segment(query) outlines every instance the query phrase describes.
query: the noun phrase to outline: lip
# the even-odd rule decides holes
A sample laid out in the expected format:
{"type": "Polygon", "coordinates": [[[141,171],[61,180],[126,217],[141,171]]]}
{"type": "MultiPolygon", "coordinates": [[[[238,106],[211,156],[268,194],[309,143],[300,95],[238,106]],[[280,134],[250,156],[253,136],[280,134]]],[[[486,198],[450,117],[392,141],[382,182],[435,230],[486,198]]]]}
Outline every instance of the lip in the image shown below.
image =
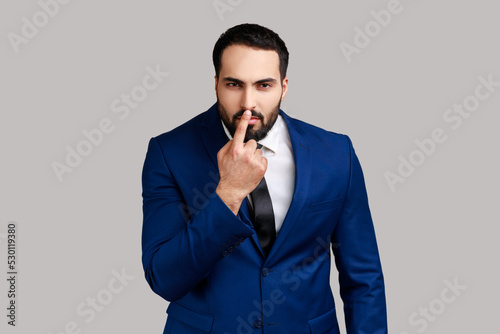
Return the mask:
{"type": "MultiPolygon", "coordinates": [[[[252,116],[250,120],[250,121],[255,120],[260,120],[260,118],[255,116],[252,116]]],[[[241,118],[241,116],[238,116],[237,119],[240,120],[241,118]]]]}
{"type": "MultiPolygon", "coordinates": [[[[253,125],[257,123],[260,119],[259,117],[252,116],[248,123],[248,125],[253,125]]],[[[238,120],[242,119],[241,118],[241,117],[242,116],[238,117],[238,120]]]]}

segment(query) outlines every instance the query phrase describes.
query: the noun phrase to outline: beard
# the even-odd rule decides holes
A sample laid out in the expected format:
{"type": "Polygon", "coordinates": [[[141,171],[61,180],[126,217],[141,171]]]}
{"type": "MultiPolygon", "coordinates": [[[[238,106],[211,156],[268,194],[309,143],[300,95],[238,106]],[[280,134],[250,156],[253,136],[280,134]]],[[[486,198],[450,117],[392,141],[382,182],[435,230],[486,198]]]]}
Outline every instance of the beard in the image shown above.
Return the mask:
{"type": "MultiPolygon", "coordinates": [[[[277,119],[280,110],[281,98],[278,103],[269,116],[269,119],[266,120],[265,116],[261,113],[255,110],[251,110],[253,117],[257,117],[260,119],[261,125],[260,129],[254,129],[255,124],[248,124],[244,140],[246,142],[251,139],[253,139],[257,142],[265,138],[275,123],[277,119]]],[[[233,138],[237,127],[236,121],[242,116],[245,110],[240,110],[231,117],[227,110],[217,97],[218,112],[224,124],[227,128],[229,132],[233,138]]]]}

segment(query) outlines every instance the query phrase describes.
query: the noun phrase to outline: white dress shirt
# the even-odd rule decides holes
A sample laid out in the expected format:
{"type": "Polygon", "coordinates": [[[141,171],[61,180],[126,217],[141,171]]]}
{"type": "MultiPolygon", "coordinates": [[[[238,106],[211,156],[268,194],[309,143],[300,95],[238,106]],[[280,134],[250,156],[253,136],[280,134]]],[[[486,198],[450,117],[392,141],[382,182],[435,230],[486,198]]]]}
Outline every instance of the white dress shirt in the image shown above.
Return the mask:
{"type": "MultiPolygon", "coordinates": [[[[280,230],[293,197],[295,179],[295,167],[292,148],[287,126],[282,116],[278,115],[276,122],[268,133],[266,137],[258,142],[262,145],[262,155],[268,159],[268,166],[265,173],[265,177],[272,202],[275,219],[276,229],[276,234],[280,230]]],[[[222,124],[227,136],[232,140],[232,137],[221,119],[222,124]]],[[[247,198],[250,206],[253,206],[250,194],[247,198]]]]}

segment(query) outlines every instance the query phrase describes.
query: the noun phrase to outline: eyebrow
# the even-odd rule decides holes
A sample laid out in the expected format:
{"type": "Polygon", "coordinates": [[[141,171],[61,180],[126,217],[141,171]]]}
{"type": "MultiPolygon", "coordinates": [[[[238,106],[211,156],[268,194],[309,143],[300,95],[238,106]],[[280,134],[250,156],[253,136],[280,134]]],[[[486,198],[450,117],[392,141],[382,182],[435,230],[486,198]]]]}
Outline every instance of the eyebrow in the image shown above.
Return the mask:
{"type": "MultiPolygon", "coordinates": [[[[252,84],[258,84],[270,82],[273,83],[277,83],[277,80],[273,78],[264,78],[266,79],[262,79],[255,82],[252,84]]],[[[225,77],[222,79],[226,82],[234,82],[242,84],[244,84],[244,82],[242,80],[230,77],[225,77]]]]}

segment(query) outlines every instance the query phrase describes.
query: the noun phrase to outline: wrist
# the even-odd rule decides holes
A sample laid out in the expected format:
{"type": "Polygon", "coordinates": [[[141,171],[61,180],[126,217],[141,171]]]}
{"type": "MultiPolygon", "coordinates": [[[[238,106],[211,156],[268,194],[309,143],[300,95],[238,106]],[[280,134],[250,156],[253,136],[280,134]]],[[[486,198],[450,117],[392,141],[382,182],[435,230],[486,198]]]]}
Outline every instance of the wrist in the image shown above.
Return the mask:
{"type": "Polygon", "coordinates": [[[237,215],[242,202],[244,198],[240,198],[240,197],[234,194],[234,192],[225,190],[224,188],[219,185],[218,185],[215,191],[217,194],[230,210],[236,215],[237,215]]]}

